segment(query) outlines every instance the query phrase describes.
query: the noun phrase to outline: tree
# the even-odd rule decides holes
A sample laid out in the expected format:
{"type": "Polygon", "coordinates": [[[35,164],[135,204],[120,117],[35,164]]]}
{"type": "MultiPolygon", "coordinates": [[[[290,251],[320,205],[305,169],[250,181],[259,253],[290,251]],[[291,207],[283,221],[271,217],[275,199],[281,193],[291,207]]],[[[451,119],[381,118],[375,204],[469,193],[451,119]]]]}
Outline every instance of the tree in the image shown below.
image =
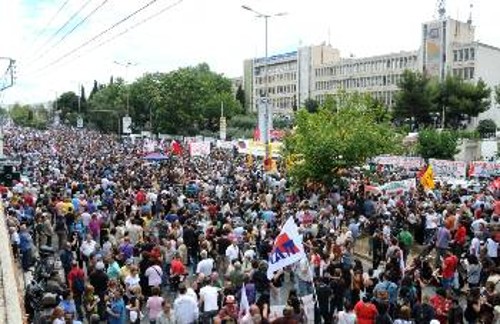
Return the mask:
{"type": "Polygon", "coordinates": [[[445,113],[445,127],[456,129],[460,128],[463,121],[468,120],[472,117],[476,117],[481,113],[485,111],[489,108],[491,91],[481,79],[476,83],[469,82],[453,76],[448,76],[445,80],[439,84],[439,89],[436,101],[437,107],[445,113]]]}
{"type": "Polygon", "coordinates": [[[458,151],[457,146],[459,137],[457,132],[452,130],[425,129],[420,131],[418,136],[417,153],[425,159],[436,158],[434,159],[453,160],[458,151]]]}
{"type": "Polygon", "coordinates": [[[311,113],[315,113],[318,111],[319,107],[319,103],[318,101],[311,98],[307,98],[304,102],[304,106],[307,111],[311,113]]]}
{"type": "Polygon", "coordinates": [[[99,86],[97,81],[95,79],[94,81],[93,87],[92,89],[90,95],[89,93],[88,101],[90,101],[93,97],[99,90],[99,86]]]}
{"type": "Polygon", "coordinates": [[[432,120],[431,113],[434,109],[433,100],[435,94],[429,78],[418,72],[413,72],[406,69],[403,73],[401,80],[398,84],[400,90],[395,97],[394,117],[402,121],[413,118],[415,121],[418,127],[430,125],[432,120]]]}
{"type": "Polygon", "coordinates": [[[317,113],[310,113],[305,109],[299,110],[296,115],[294,131],[285,137],[284,155],[289,160],[295,160],[289,171],[294,184],[303,185],[310,181],[314,181],[329,185],[339,177],[339,171],[346,168],[363,165],[368,159],[380,154],[395,152],[401,147],[401,139],[394,131],[388,123],[377,123],[375,115],[370,111],[368,103],[361,103],[351,97],[347,97],[340,108],[336,112],[323,108],[319,109],[317,113]]]}
{"type": "Polygon", "coordinates": [[[119,79],[112,84],[105,86],[96,92],[89,101],[89,109],[86,117],[87,121],[98,129],[105,132],[117,132],[122,118],[126,112],[126,90],[122,79],[119,79]]]}
{"type": "Polygon", "coordinates": [[[478,125],[476,130],[483,138],[486,137],[496,134],[497,126],[495,122],[491,119],[484,119],[486,120],[481,120],[478,125]]]}
{"type": "Polygon", "coordinates": [[[495,92],[495,100],[498,105],[500,105],[500,85],[497,85],[494,90],[495,92]]]}
{"type": "Polygon", "coordinates": [[[239,85],[235,95],[236,100],[240,103],[241,107],[245,108],[246,107],[245,102],[246,104],[245,94],[244,89],[243,91],[242,85],[239,85]]]}
{"type": "Polygon", "coordinates": [[[46,117],[46,112],[45,108],[41,107],[33,107],[29,105],[21,105],[17,103],[10,109],[9,114],[12,119],[17,125],[25,127],[30,127],[42,129],[45,128],[47,120],[46,117]]]}

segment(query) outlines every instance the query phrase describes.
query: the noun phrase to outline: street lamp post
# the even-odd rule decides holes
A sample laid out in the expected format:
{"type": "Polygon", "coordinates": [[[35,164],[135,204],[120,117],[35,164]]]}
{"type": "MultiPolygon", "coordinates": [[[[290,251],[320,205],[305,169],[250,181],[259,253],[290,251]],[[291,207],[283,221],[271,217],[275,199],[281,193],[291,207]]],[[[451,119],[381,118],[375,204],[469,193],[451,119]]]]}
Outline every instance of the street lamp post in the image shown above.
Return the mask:
{"type": "Polygon", "coordinates": [[[285,16],[287,13],[282,12],[273,14],[264,14],[253,9],[243,4],[242,8],[246,10],[250,11],[257,15],[258,18],[263,18],[265,23],[265,52],[264,75],[264,90],[263,94],[264,98],[265,113],[264,113],[266,129],[264,133],[265,151],[265,156],[266,160],[271,157],[270,138],[270,130],[271,126],[272,114],[271,108],[269,103],[268,92],[268,19],[272,17],[285,16]]]}
{"type": "MultiPolygon", "coordinates": [[[[128,69],[130,66],[134,66],[137,65],[137,64],[129,62],[121,63],[123,62],[114,61],[114,64],[116,64],[125,68],[125,83],[127,83],[128,75],[128,69]]],[[[130,116],[129,101],[129,87],[130,86],[126,85],[127,89],[126,99],[127,117],[130,116]]]]}

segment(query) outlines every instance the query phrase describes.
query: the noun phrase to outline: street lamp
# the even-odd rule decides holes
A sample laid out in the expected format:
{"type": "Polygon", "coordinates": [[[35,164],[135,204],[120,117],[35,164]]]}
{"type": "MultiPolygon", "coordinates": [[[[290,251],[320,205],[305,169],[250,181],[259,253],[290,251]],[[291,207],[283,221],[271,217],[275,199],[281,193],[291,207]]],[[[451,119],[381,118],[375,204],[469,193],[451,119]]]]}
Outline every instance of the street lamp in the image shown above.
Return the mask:
{"type": "MultiPolygon", "coordinates": [[[[125,68],[125,83],[127,83],[128,77],[128,68],[131,66],[135,66],[138,64],[129,62],[121,63],[123,62],[114,61],[114,64],[116,64],[125,68]]],[[[129,88],[127,84],[127,95],[126,99],[127,111],[127,117],[130,116],[129,103],[129,88]]]]}
{"type": "Polygon", "coordinates": [[[270,146],[270,130],[272,117],[272,113],[270,108],[268,94],[268,18],[275,17],[284,16],[288,13],[283,12],[272,14],[264,14],[253,9],[243,4],[242,8],[256,14],[258,18],[263,18],[265,23],[265,54],[264,77],[264,91],[263,95],[265,100],[264,102],[265,108],[265,121],[266,129],[264,133],[264,141],[266,145],[266,153],[265,158],[268,159],[271,157],[270,146]]]}

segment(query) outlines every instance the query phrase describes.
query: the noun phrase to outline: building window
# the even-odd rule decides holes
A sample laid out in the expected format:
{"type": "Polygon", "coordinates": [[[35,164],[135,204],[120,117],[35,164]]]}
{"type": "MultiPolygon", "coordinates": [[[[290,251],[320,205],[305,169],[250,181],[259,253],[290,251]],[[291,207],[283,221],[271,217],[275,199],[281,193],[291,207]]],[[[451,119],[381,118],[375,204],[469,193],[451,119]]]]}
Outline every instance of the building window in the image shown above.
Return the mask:
{"type": "Polygon", "coordinates": [[[469,68],[465,68],[464,71],[464,80],[468,80],[469,78],[469,68]]]}
{"type": "Polygon", "coordinates": [[[467,48],[465,49],[464,50],[464,61],[469,61],[469,49],[467,48]]]}
{"type": "Polygon", "coordinates": [[[457,62],[458,58],[458,51],[456,50],[453,51],[454,62],[457,62]]]}
{"type": "Polygon", "coordinates": [[[469,52],[470,54],[470,60],[475,60],[475,50],[474,48],[470,48],[469,52]]]}
{"type": "Polygon", "coordinates": [[[474,67],[471,67],[469,73],[469,75],[470,79],[474,79],[474,74],[475,70],[474,72],[474,67]]]}
{"type": "Polygon", "coordinates": [[[460,49],[459,52],[459,61],[463,61],[463,49],[460,49]]]}

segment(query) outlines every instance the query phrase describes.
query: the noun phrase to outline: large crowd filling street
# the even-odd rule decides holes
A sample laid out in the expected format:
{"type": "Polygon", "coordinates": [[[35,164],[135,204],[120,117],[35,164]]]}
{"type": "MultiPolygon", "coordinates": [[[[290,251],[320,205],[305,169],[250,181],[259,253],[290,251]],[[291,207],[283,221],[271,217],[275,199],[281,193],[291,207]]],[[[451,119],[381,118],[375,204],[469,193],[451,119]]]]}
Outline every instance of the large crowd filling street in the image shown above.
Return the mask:
{"type": "MultiPolygon", "coordinates": [[[[470,186],[439,184],[432,190],[414,189],[393,194],[368,190],[370,182],[359,169],[345,170],[347,183],[328,187],[314,183],[294,191],[286,174],[286,163],[279,163],[277,171],[270,174],[263,171],[261,159],[249,159],[235,149],[212,148],[208,156],[191,157],[185,143],[162,141],[158,149],[166,158],[155,162],[144,158],[144,142],[86,130],[60,127],[43,131],[9,126],[5,131],[5,155],[21,158],[20,170],[24,176],[10,187],[1,186],[6,225],[10,233],[12,251],[26,280],[24,305],[29,323],[150,323],[154,324],[231,323],[312,323],[371,324],[500,323],[500,261],[498,257],[498,243],[500,239],[500,190],[490,186],[492,179],[470,186]],[[305,257],[268,275],[277,239],[289,218],[302,238],[288,238],[301,243],[305,257]]],[[[403,178],[412,176],[403,172],[387,172],[377,169],[373,171],[380,178],[403,178]]],[[[296,252],[293,244],[287,252],[296,252]]],[[[285,258],[287,253],[279,253],[278,257],[285,258]]]]}

